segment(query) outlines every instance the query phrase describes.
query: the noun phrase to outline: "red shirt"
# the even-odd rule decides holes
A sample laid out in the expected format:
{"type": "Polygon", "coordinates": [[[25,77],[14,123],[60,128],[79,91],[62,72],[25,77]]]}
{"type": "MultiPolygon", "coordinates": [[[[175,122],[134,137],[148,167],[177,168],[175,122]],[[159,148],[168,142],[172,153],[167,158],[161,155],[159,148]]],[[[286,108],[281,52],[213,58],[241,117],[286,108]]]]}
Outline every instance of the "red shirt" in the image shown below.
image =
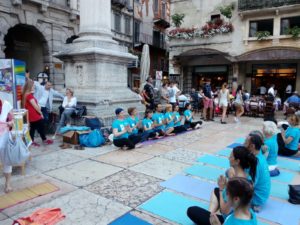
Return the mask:
{"type": "Polygon", "coordinates": [[[38,104],[36,99],[35,98],[32,93],[31,93],[27,95],[25,99],[25,109],[29,110],[28,111],[29,118],[29,122],[34,122],[42,119],[41,115],[37,112],[30,102],[33,99],[36,103],[37,104],[38,104]]]}

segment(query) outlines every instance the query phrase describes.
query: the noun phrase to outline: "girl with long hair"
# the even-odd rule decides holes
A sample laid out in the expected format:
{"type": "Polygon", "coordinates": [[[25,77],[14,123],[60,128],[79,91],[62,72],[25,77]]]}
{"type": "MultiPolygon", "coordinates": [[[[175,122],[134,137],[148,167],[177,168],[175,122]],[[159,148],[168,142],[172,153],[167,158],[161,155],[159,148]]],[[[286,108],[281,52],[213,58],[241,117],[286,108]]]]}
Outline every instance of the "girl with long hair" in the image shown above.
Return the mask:
{"type": "Polygon", "coordinates": [[[33,94],[34,92],[34,82],[31,80],[27,80],[23,88],[22,99],[22,107],[23,107],[28,110],[28,114],[30,129],[30,135],[33,142],[32,145],[36,147],[39,147],[40,145],[34,141],[34,138],[35,130],[37,130],[44,144],[47,145],[53,144],[53,140],[47,140],[44,129],[44,124],[43,115],[40,106],[39,106],[37,101],[33,94]]]}
{"type": "Polygon", "coordinates": [[[236,95],[235,99],[234,104],[236,111],[236,117],[233,119],[237,122],[240,122],[240,117],[244,114],[243,97],[243,89],[242,85],[238,85],[237,92],[236,90],[236,95]]]}
{"type": "Polygon", "coordinates": [[[223,120],[225,120],[228,104],[230,98],[229,97],[229,90],[227,88],[227,83],[223,83],[222,88],[219,93],[219,107],[222,108],[222,113],[221,124],[225,124],[227,123],[223,120]]]}

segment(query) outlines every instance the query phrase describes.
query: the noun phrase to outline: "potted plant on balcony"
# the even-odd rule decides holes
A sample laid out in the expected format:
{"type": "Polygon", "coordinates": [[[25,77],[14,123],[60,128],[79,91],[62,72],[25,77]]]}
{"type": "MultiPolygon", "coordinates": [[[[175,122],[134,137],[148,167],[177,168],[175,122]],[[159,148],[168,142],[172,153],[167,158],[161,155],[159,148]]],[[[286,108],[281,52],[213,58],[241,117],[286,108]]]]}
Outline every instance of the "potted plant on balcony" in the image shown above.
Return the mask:
{"type": "Polygon", "coordinates": [[[255,35],[257,38],[257,40],[262,41],[260,40],[265,40],[270,36],[270,32],[268,31],[259,31],[255,33],[255,35]]]}
{"type": "Polygon", "coordinates": [[[232,11],[233,11],[235,6],[234,3],[231,3],[231,4],[224,6],[219,7],[219,10],[222,15],[229,19],[233,18],[232,17],[232,11]]]}
{"type": "Polygon", "coordinates": [[[293,38],[298,38],[300,35],[300,28],[297,26],[295,26],[293,27],[288,30],[288,34],[292,35],[293,38]]]}
{"type": "Polygon", "coordinates": [[[172,21],[175,26],[175,27],[179,28],[183,22],[184,20],[185,14],[181,14],[177,13],[171,16],[172,21]]]}

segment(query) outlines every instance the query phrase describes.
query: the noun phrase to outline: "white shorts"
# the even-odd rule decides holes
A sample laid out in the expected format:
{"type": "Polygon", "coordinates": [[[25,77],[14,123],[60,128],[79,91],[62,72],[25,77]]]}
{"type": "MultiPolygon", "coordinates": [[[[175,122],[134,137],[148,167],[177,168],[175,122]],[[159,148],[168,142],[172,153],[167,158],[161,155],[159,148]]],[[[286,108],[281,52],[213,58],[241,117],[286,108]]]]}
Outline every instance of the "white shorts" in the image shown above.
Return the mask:
{"type": "Polygon", "coordinates": [[[228,107],[228,102],[223,101],[225,102],[220,102],[219,105],[219,107],[228,107]]]}

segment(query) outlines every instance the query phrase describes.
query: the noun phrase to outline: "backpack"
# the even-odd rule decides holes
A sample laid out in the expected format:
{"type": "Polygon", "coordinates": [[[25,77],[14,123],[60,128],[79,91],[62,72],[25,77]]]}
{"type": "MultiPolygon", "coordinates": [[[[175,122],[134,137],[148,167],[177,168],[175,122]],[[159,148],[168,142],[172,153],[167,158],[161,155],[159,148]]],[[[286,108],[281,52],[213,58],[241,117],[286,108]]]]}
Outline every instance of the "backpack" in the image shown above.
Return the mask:
{"type": "Polygon", "coordinates": [[[86,126],[91,128],[91,130],[98,129],[100,130],[103,125],[99,119],[100,118],[95,117],[93,118],[85,118],[85,124],[86,126]]]}
{"type": "Polygon", "coordinates": [[[288,201],[293,204],[300,204],[300,185],[289,185],[289,197],[288,201]]]}
{"type": "Polygon", "coordinates": [[[80,135],[79,138],[80,145],[84,146],[85,147],[98,147],[104,144],[105,142],[105,140],[100,130],[98,129],[94,129],[93,131],[87,134],[80,135]]]}

